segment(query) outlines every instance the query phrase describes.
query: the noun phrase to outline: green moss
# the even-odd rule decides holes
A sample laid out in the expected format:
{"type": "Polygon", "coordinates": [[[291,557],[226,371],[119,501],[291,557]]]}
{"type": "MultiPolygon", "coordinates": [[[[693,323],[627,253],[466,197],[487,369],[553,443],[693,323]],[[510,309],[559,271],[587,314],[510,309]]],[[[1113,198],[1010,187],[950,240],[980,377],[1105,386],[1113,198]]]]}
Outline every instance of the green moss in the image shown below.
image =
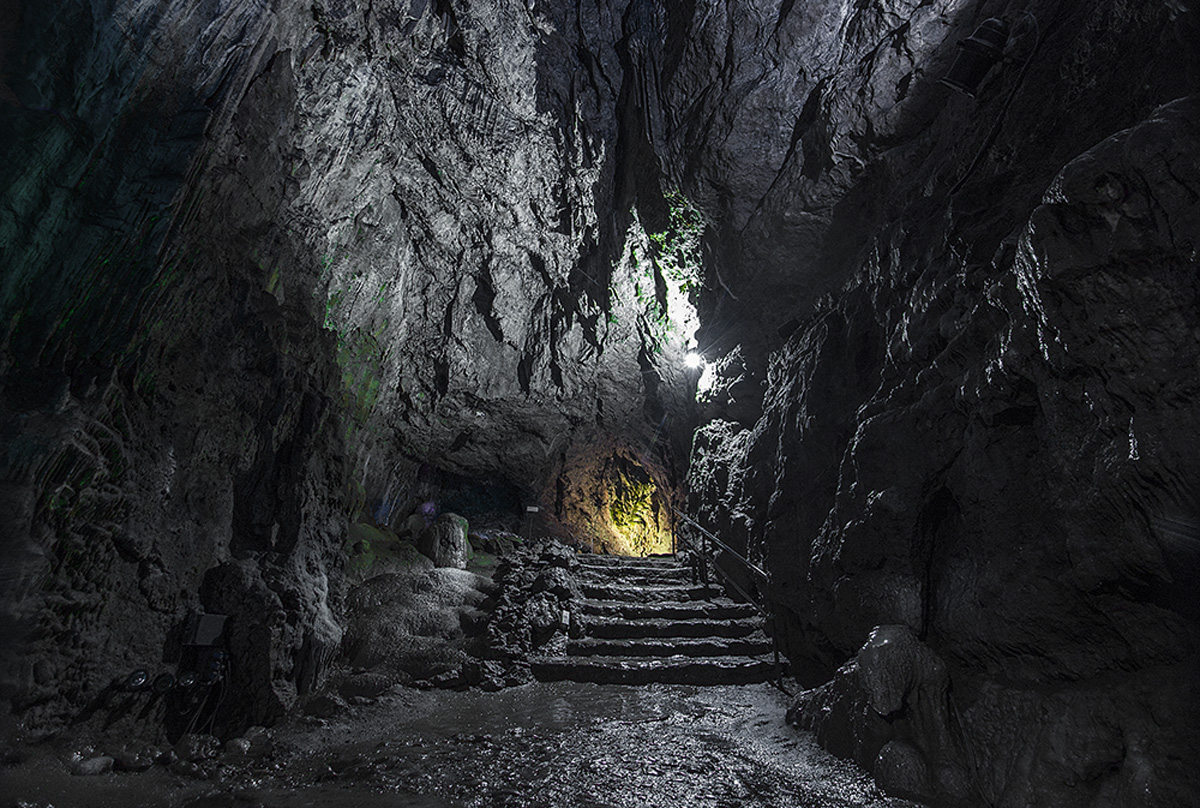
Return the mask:
{"type": "MultiPolygon", "coordinates": [[[[664,540],[660,530],[655,499],[656,488],[653,482],[634,479],[619,473],[610,491],[609,517],[614,530],[624,540],[630,551],[637,555],[647,555],[661,550],[664,540]]],[[[669,538],[665,541],[669,547],[669,538]]]]}
{"type": "Polygon", "coordinates": [[[358,521],[350,526],[344,548],[347,558],[346,574],[352,579],[361,580],[383,573],[431,567],[431,563],[411,542],[400,539],[389,530],[358,521]]]}
{"type": "MultiPolygon", "coordinates": [[[[701,243],[705,225],[702,215],[678,190],[666,193],[669,214],[667,228],[660,232],[646,233],[635,210],[631,211],[632,222],[626,236],[626,248],[614,271],[615,284],[611,295],[614,305],[622,300],[634,304],[639,328],[653,353],[661,353],[666,345],[682,351],[694,347],[694,336],[699,324],[696,308],[698,291],[702,280],[702,258],[701,243]]],[[[610,315],[609,325],[616,324],[610,315]]]]}
{"type": "Polygon", "coordinates": [[[489,553],[472,549],[469,561],[471,567],[480,568],[490,568],[495,566],[496,560],[495,556],[489,553]]]}
{"type": "Polygon", "coordinates": [[[278,287],[281,275],[281,271],[279,266],[275,266],[269,271],[265,287],[268,293],[275,294],[278,287]]]}
{"type": "Polygon", "coordinates": [[[387,323],[386,319],[371,333],[356,327],[341,327],[338,323],[337,310],[345,298],[345,290],[339,290],[332,293],[326,305],[324,328],[336,334],[336,360],[341,371],[342,406],[341,410],[344,416],[345,437],[348,441],[367,424],[381,391],[380,369],[384,358],[384,351],[377,337],[386,329],[387,323]]]}
{"type": "Polygon", "coordinates": [[[666,193],[669,210],[669,227],[662,232],[648,235],[652,242],[658,247],[657,264],[667,281],[674,284],[683,295],[690,295],[701,283],[700,269],[702,265],[701,240],[705,227],[702,215],[677,189],[666,193]]]}

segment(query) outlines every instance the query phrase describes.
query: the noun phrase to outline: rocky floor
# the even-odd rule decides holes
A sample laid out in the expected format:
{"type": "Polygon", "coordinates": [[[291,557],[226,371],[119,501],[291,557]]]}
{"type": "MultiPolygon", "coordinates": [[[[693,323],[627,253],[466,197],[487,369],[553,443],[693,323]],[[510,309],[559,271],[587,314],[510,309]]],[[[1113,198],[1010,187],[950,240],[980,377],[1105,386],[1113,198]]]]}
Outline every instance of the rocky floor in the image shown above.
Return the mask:
{"type": "Polygon", "coordinates": [[[684,685],[621,686],[559,682],[533,684],[496,693],[432,691],[396,688],[372,704],[352,707],[337,718],[289,725],[272,733],[273,751],[256,761],[225,756],[200,764],[189,775],[157,766],[145,772],[71,776],[66,759],[71,750],[45,747],[19,763],[10,763],[0,770],[3,805],[104,808],[130,805],[205,808],[244,806],[481,806],[810,806],[824,808],[902,808],[913,804],[881,796],[864,772],[819,750],[811,736],[784,725],[784,696],[767,685],[699,687],[684,685]]]}

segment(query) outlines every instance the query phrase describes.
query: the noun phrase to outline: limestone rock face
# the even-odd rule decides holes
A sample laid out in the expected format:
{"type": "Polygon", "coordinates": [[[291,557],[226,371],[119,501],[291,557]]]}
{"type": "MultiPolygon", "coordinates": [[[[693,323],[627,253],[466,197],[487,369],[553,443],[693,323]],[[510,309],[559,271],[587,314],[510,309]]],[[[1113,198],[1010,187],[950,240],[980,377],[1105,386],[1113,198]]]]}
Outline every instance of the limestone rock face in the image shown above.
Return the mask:
{"type": "MultiPolygon", "coordinates": [[[[810,685],[829,679],[880,625],[904,624],[945,663],[953,707],[974,768],[942,782],[934,759],[923,776],[907,746],[864,761],[905,790],[924,780],[937,798],[956,801],[948,782],[967,782],[977,802],[998,805],[1124,805],[1144,801],[1185,806],[1200,787],[1188,769],[1168,762],[1195,757],[1198,613],[1179,583],[1194,578],[1200,506],[1197,326],[1197,100],[1197,62],[1167,44],[1196,32],[1195,12],[1114,4],[1031,4],[1039,29],[1011,14],[1015,65],[990,72],[974,102],[935,85],[958,39],[1000,8],[973,3],[865,5],[813,4],[765,21],[715,15],[704,22],[755,38],[763,52],[789,29],[836,31],[837,55],[807,62],[798,90],[813,102],[795,120],[793,147],[754,208],[730,209],[730,255],[709,325],[714,341],[739,342],[743,361],[712,382],[719,398],[756,363],[765,381],[756,418],[713,405],[693,444],[688,508],[769,570],[789,656],[810,685]],[[802,284],[823,295],[810,307],[807,289],[782,295],[774,282],[802,284]],[[1146,715],[1174,714],[1148,733],[1146,715]],[[754,336],[764,318],[784,328],[754,336]],[[745,317],[769,291],[761,316],[745,317]],[[1121,736],[1131,757],[1115,753],[1121,736]]],[[[748,156],[678,164],[699,187],[755,182],[748,136],[712,144],[748,156]]],[[[787,97],[768,69],[742,100],[787,97]]]]}
{"type": "Polygon", "coordinates": [[[1007,800],[1041,800],[1061,771],[1094,772],[1113,766],[1095,785],[1110,805],[1143,783],[1172,806],[1195,784],[1168,763],[1170,748],[1184,748],[1193,695],[1198,615],[1179,585],[1196,561],[1186,537],[1196,521],[1197,412],[1186,404],[1200,392],[1193,246],[1199,239],[1195,157],[1200,111],[1192,100],[1168,104],[1069,162],[990,265],[934,284],[923,304],[909,293],[905,310],[873,308],[866,279],[813,319],[774,358],[765,417],[749,431],[719,420],[700,430],[692,471],[694,496],[725,499],[713,521],[766,556],[792,629],[787,633],[793,657],[832,664],[881,621],[897,621],[920,633],[945,658],[962,699],[962,726],[983,739],[981,786],[1007,800]],[[1112,763],[1113,732],[1154,745],[1160,764],[1112,763]],[[857,389],[837,371],[874,346],[886,357],[857,389]],[[1051,770],[1044,765],[1056,737],[1076,732],[1094,740],[1051,770]],[[1143,718],[1170,703],[1180,712],[1152,742],[1143,733],[1143,718]],[[1003,746],[1028,749],[1030,764],[1017,775],[999,772],[1003,746]],[[1038,709],[1046,736],[1035,741],[1018,729],[1033,720],[1028,709],[1038,709]],[[1108,727],[1078,725],[1083,703],[1107,717],[1108,727]],[[1053,697],[1036,691],[1053,681],[1053,697]]]}
{"type": "Polygon", "coordinates": [[[687,380],[680,372],[683,338],[672,331],[646,229],[632,212],[643,185],[662,195],[617,111],[638,95],[627,79],[626,2],[566,6],[509,0],[474,4],[417,0],[222,5],[114,0],[103,4],[24,8],[4,52],[1,239],[6,248],[0,291],[0,533],[7,565],[1,634],[19,640],[3,665],[3,687],[31,727],[52,727],[70,718],[116,675],[181,659],[180,626],[193,611],[229,614],[236,699],[223,702],[228,721],[270,722],[321,680],[340,638],[347,530],[354,523],[384,524],[421,489],[421,466],[497,481],[534,503],[553,493],[567,455],[600,436],[637,449],[665,483],[678,483],[686,440],[687,380]]]}
{"type": "Polygon", "coordinates": [[[422,554],[433,560],[435,566],[465,569],[467,565],[469,546],[467,540],[467,521],[460,516],[448,513],[439,517],[435,522],[424,529],[418,538],[418,548],[422,554]]]}

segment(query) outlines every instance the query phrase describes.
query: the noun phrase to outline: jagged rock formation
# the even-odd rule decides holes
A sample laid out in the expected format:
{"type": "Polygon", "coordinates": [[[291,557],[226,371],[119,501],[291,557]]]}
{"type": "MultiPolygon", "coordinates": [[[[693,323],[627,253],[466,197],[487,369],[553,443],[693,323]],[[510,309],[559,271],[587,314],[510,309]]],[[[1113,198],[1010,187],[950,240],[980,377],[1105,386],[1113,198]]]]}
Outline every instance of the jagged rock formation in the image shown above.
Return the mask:
{"type": "Polygon", "coordinates": [[[968,779],[970,768],[961,738],[954,728],[948,693],[949,681],[945,662],[918,641],[909,627],[896,625],[875,627],[857,657],[840,668],[831,681],[802,695],[787,715],[789,722],[815,732],[821,745],[842,757],[853,758],[865,768],[874,771],[877,782],[890,793],[921,799],[935,792],[945,799],[962,804],[973,802],[975,785],[968,779]]]}
{"type": "MultiPolygon", "coordinates": [[[[27,728],[58,727],[115,674],[179,659],[179,624],[191,610],[227,613],[238,698],[228,703],[228,726],[276,719],[319,682],[342,641],[347,533],[353,523],[396,527],[436,491],[422,465],[541,511],[565,536],[616,466],[648,505],[640,524],[659,530],[680,478],[694,410],[677,318],[681,289],[694,286],[708,368],[688,477],[691,511],[769,569],[791,661],[813,685],[833,676],[879,625],[905,625],[946,667],[948,697],[960,721],[972,799],[1003,805],[1186,803],[1191,785],[1174,759],[1186,756],[1198,617],[1190,596],[1197,565],[1197,144],[1197,10],[1191,2],[932,0],[551,3],[484,0],[205,4],[100,0],[4,13],[0,335],[0,529],[5,559],[2,636],[20,646],[5,667],[3,692],[27,728]],[[975,102],[937,84],[964,36],[993,14],[1011,22],[1010,63],[990,71],[975,102]],[[678,221],[674,188],[694,205],[701,275],[681,280],[664,269],[678,221]]],[[[953,764],[915,742],[880,765],[942,773],[953,764]]],[[[918,778],[935,798],[958,778],[918,778]]]]}
{"type": "Polygon", "coordinates": [[[6,691],[32,726],[68,719],[92,691],[136,665],[172,664],[178,653],[177,625],[192,610],[234,614],[230,642],[256,657],[233,670],[244,699],[229,711],[252,723],[277,717],[314,681],[339,645],[344,533],[359,516],[385,523],[422,489],[421,463],[521,494],[555,519],[555,483],[574,448],[602,437],[627,453],[665,492],[678,482],[686,432],[680,337],[659,329],[668,302],[630,207],[643,183],[615,112],[629,93],[622,65],[623,5],[541,9],[520,1],[469,5],[438,0],[181,6],[113,0],[64,8],[24,7],[6,44],[2,334],[3,527],[7,572],[5,636],[31,640],[26,654],[5,669],[6,691]]]}
{"type": "MultiPolygon", "coordinates": [[[[779,296],[779,283],[802,285],[797,302],[829,291],[814,307],[762,305],[767,327],[797,319],[744,353],[765,382],[761,417],[712,405],[693,446],[689,505],[773,572],[773,599],[791,624],[785,638],[794,664],[813,685],[823,681],[882,624],[903,624],[945,661],[957,725],[969,754],[928,744],[913,759],[930,773],[958,765],[957,776],[929,777],[920,797],[963,800],[947,783],[970,783],[972,800],[996,805],[1185,805],[1198,791],[1182,761],[1194,755],[1197,614],[1184,590],[1196,571],[1198,388],[1195,248],[1199,238],[1196,100],[1174,100],[1197,88],[1197,61],[1172,44],[1195,34],[1196,10],[1166,5],[1032,3],[1039,27],[999,3],[869,4],[789,13],[773,28],[752,17],[740,21],[763,55],[780,46],[791,22],[821,40],[799,90],[761,81],[744,97],[761,109],[807,99],[795,121],[793,146],[751,210],[729,209],[735,255],[723,276],[729,295],[716,306],[723,341],[731,328],[718,314],[779,296]],[[975,103],[936,85],[957,39],[988,15],[1002,13],[1014,24],[1013,66],[991,72],[975,103]],[[781,231],[802,244],[765,238],[781,231]]],[[[697,160],[698,187],[731,188],[754,177],[697,160]]],[[[877,748],[863,763],[888,770],[877,748]]],[[[720,139],[710,148],[744,153],[720,139]]]]}

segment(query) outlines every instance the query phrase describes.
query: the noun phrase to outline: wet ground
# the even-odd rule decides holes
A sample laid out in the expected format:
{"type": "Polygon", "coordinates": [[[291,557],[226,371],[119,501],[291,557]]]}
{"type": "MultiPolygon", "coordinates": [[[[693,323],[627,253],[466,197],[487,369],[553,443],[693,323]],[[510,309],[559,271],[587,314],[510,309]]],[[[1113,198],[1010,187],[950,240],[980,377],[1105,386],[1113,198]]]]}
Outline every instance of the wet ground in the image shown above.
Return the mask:
{"type": "Polygon", "coordinates": [[[821,751],[810,736],[784,724],[785,697],[768,685],[701,687],[681,685],[622,686],[563,683],[534,684],[495,693],[397,690],[334,719],[293,725],[275,732],[275,753],[257,762],[216,762],[192,777],[157,767],[146,772],[73,777],[62,760],[47,752],[0,772],[3,804],[47,808],[157,806],[184,808],[462,806],[633,807],[648,806],[733,808],[739,806],[899,808],[913,804],[882,796],[862,771],[821,751]]]}

